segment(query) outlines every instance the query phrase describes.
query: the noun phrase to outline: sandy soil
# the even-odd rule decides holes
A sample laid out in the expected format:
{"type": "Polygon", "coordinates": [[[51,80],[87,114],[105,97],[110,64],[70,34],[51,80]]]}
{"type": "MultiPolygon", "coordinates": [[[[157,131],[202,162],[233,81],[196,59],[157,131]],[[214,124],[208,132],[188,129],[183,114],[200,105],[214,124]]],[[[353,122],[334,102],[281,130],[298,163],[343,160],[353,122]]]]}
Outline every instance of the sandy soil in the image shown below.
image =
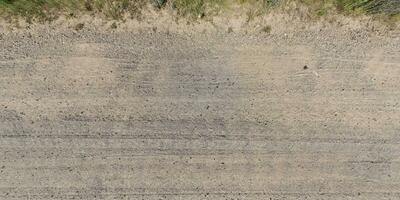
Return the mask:
{"type": "Polygon", "coordinates": [[[196,24],[193,29],[171,28],[143,23],[134,30],[121,26],[117,30],[101,29],[89,25],[80,31],[64,28],[56,29],[50,27],[0,33],[0,199],[255,199],[328,199],[332,200],[349,199],[400,199],[400,79],[400,41],[398,32],[376,34],[369,31],[334,27],[291,30],[273,27],[272,33],[238,31],[235,27],[229,34],[224,27],[218,29],[196,24]]]}

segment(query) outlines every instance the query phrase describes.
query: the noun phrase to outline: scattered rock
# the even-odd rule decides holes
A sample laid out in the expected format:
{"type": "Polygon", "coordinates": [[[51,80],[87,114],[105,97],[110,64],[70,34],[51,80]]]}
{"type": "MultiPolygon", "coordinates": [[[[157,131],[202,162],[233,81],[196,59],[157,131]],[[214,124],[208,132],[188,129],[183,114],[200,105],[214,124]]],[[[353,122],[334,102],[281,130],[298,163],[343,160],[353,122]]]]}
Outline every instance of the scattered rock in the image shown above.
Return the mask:
{"type": "Polygon", "coordinates": [[[204,13],[200,13],[198,16],[198,19],[200,19],[204,17],[206,15],[204,13]]]}
{"type": "Polygon", "coordinates": [[[83,29],[84,27],[84,23],[78,23],[75,27],[74,29],[77,31],[79,31],[83,29]]]}
{"type": "Polygon", "coordinates": [[[267,25],[265,26],[261,29],[261,32],[268,33],[268,34],[271,33],[272,28],[270,27],[272,26],[267,25]]]}

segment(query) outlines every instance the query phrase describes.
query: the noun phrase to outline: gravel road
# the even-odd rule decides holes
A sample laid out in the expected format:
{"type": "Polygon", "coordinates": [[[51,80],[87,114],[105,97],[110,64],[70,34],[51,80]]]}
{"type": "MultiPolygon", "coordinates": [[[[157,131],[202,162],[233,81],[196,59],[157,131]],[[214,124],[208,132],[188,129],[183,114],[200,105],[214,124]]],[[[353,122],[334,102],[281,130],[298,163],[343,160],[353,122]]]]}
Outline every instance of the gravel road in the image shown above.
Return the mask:
{"type": "Polygon", "coordinates": [[[400,35],[371,36],[367,33],[354,31],[336,32],[330,30],[315,32],[299,31],[294,34],[195,33],[177,33],[152,30],[137,32],[107,32],[84,30],[80,32],[43,30],[35,33],[24,32],[3,34],[0,38],[0,199],[14,200],[21,199],[218,199],[315,200],[366,199],[377,200],[400,199],[400,35]]]}

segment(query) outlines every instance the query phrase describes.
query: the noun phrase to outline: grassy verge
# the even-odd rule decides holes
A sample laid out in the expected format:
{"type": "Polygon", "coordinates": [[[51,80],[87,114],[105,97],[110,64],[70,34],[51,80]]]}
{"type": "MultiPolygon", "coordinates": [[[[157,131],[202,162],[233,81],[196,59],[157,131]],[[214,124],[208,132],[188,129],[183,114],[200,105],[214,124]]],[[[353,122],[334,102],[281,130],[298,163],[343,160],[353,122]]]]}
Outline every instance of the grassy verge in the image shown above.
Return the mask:
{"type": "Polygon", "coordinates": [[[18,16],[26,19],[29,21],[35,20],[42,21],[50,21],[64,14],[68,16],[73,17],[83,13],[96,14],[100,14],[111,19],[121,19],[124,14],[128,13],[133,17],[140,15],[140,11],[147,1],[143,0],[0,0],[0,16],[10,18],[18,16]]]}
{"type": "Polygon", "coordinates": [[[248,17],[262,14],[274,6],[291,1],[295,1],[303,4],[311,8],[312,12],[317,16],[329,15],[331,13],[340,13],[350,15],[359,15],[366,14],[383,15],[392,18],[398,19],[400,14],[400,0],[0,0],[0,15],[3,17],[12,18],[17,16],[24,18],[29,22],[34,20],[39,21],[47,21],[52,20],[62,15],[73,17],[83,13],[87,13],[95,15],[101,15],[107,18],[116,20],[121,19],[126,13],[133,17],[140,16],[140,11],[146,4],[151,3],[160,8],[166,5],[170,5],[176,10],[179,15],[191,18],[200,18],[206,15],[215,15],[224,8],[232,4],[242,5],[241,4],[253,5],[256,9],[249,12],[248,17]]]}

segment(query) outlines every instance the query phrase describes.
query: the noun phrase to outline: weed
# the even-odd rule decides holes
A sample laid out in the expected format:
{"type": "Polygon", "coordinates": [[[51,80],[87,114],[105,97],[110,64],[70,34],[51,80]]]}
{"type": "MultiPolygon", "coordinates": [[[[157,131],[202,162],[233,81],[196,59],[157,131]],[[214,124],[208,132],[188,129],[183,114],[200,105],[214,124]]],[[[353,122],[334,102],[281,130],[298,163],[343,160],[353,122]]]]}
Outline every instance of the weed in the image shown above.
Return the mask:
{"type": "Polygon", "coordinates": [[[92,3],[88,0],[86,0],[84,4],[86,10],[89,11],[93,11],[93,7],[92,3]]]}

